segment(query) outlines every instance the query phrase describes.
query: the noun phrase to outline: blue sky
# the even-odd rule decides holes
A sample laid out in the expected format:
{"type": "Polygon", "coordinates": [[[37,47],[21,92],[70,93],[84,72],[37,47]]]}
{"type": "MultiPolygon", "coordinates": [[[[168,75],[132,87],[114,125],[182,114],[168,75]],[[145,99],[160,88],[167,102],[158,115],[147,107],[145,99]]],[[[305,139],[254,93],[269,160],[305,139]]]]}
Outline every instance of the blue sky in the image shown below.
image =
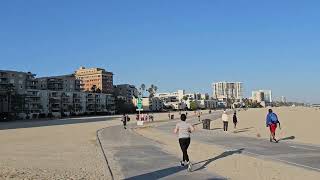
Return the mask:
{"type": "Polygon", "coordinates": [[[303,1],[299,0],[271,0],[267,1],[245,0],[203,0],[199,1],[183,0],[121,0],[108,1],[68,0],[2,0],[0,4],[0,69],[31,71],[41,76],[66,74],[71,73],[81,65],[88,67],[99,66],[115,73],[115,83],[131,83],[137,85],[142,83],[159,85],[160,91],[172,91],[178,89],[185,89],[189,91],[211,92],[211,84],[215,81],[225,80],[240,81],[244,82],[247,96],[254,89],[272,89],[276,96],[286,96],[290,100],[295,100],[311,102],[320,102],[320,85],[319,81],[320,73],[320,14],[319,9],[320,1],[314,0],[303,1]]]}

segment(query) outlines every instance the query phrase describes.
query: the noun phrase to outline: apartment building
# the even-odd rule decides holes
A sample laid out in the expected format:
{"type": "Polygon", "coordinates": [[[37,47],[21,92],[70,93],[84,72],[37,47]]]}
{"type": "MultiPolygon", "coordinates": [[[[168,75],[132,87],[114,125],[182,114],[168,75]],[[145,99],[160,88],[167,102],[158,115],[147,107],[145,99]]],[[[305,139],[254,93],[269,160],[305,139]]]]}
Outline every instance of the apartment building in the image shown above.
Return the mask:
{"type": "Polygon", "coordinates": [[[151,97],[153,98],[146,97],[142,98],[142,100],[143,110],[148,112],[149,111],[155,112],[160,111],[164,110],[163,109],[163,103],[161,99],[157,97],[151,97]]]}
{"type": "Polygon", "coordinates": [[[23,109],[22,101],[21,103],[22,96],[28,88],[36,88],[36,83],[35,76],[36,75],[29,72],[24,72],[12,71],[0,70],[0,113],[4,112],[5,113],[19,111],[23,109]]]}
{"type": "Polygon", "coordinates": [[[114,103],[114,97],[109,94],[96,93],[80,92],[66,92],[62,91],[40,90],[27,90],[25,97],[25,106],[23,111],[18,114],[24,120],[27,116],[35,118],[42,114],[46,116],[59,117],[64,116],[75,115],[79,115],[87,113],[91,114],[100,113],[115,114],[114,103]]]}
{"type": "Polygon", "coordinates": [[[215,100],[210,99],[209,94],[193,93],[186,93],[185,90],[178,90],[177,92],[169,93],[159,93],[154,96],[160,98],[163,102],[165,107],[168,108],[176,110],[185,110],[186,108],[191,109],[191,102],[196,102],[198,108],[203,109],[211,109],[216,108],[217,104],[215,100]]]}
{"type": "Polygon", "coordinates": [[[79,69],[75,71],[75,75],[77,79],[81,80],[81,89],[85,91],[91,91],[92,87],[94,86],[98,89],[100,89],[102,93],[111,94],[113,93],[113,74],[112,72],[108,72],[104,69],[98,68],[90,68],[80,67],[79,69]]]}
{"type": "Polygon", "coordinates": [[[80,84],[81,81],[74,76],[76,75],[71,74],[69,75],[57,76],[45,77],[37,78],[37,89],[44,90],[60,91],[69,92],[76,92],[81,90],[80,88],[81,82],[80,84]]]}
{"type": "Polygon", "coordinates": [[[11,85],[14,91],[19,94],[24,94],[25,90],[28,89],[35,89],[36,87],[37,82],[35,78],[36,75],[30,72],[24,72],[12,71],[0,70],[0,89],[2,89],[3,90],[8,88],[8,85],[11,85]]]}
{"type": "Polygon", "coordinates": [[[51,77],[35,78],[34,74],[28,72],[28,73],[12,71],[0,71],[0,112],[10,112],[24,119],[27,118],[36,118],[40,115],[58,117],[65,115],[92,113],[99,113],[101,112],[111,114],[115,113],[114,95],[108,94],[98,93],[82,92],[80,88],[80,80],[73,75],[55,76],[51,77]]]}
{"type": "Polygon", "coordinates": [[[131,103],[132,102],[134,98],[138,97],[138,92],[137,88],[133,85],[125,84],[121,84],[119,85],[115,85],[114,88],[114,94],[116,98],[122,99],[129,103],[131,103]]]}
{"type": "Polygon", "coordinates": [[[213,96],[214,98],[220,100],[218,101],[226,102],[231,99],[232,101],[232,99],[239,102],[240,101],[242,100],[243,96],[243,83],[241,82],[215,82],[217,83],[213,83],[213,96]]]}

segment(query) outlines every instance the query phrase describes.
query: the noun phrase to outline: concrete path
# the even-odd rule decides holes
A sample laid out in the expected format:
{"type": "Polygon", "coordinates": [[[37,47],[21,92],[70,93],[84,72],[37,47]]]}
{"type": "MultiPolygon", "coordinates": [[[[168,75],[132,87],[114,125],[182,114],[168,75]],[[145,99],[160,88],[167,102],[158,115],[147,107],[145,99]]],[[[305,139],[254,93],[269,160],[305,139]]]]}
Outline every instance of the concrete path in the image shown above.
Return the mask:
{"type": "Polygon", "coordinates": [[[184,168],[179,165],[179,158],[166,152],[161,146],[161,144],[143,137],[137,134],[131,129],[124,130],[122,126],[114,126],[116,127],[107,128],[101,131],[99,135],[104,151],[106,152],[110,167],[113,172],[120,171],[116,167],[120,168],[121,173],[117,175],[115,172],[114,177],[116,179],[137,179],[141,180],[160,179],[215,179],[226,179],[214,174],[210,173],[205,170],[190,173],[184,168]]]}
{"type": "MultiPolygon", "coordinates": [[[[279,144],[274,143],[270,143],[268,139],[262,139],[247,137],[237,136],[231,131],[228,133],[224,133],[220,127],[210,130],[199,130],[192,135],[193,140],[206,143],[220,146],[228,150],[237,150],[241,149],[243,153],[256,157],[264,159],[269,159],[312,170],[320,172],[320,146],[310,145],[298,143],[288,142],[295,137],[289,137],[281,140],[279,144]]],[[[171,134],[176,122],[171,122],[155,127],[158,129],[171,134]]],[[[216,120],[221,117],[221,112],[217,112],[210,115],[210,120],[216,120]]],[[[191,123],[195,123],[199,122],[193,118],[188,121],[191,123]]],[[[250,128],[245,128],[244,131],[250,130],[250,128]]]]}

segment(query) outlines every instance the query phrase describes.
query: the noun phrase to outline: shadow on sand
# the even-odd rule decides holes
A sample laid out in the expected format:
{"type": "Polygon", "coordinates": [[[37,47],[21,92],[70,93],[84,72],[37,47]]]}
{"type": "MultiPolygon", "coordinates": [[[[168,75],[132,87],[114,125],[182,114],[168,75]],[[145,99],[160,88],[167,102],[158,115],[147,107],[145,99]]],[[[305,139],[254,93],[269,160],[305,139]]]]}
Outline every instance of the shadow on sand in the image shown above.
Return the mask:
{"type": "Polygon", "coordinates": [[[118,117],[85,117],[83,118],[61,119],[49,120],[28,120],[20,121],[4,122],[0,122],[0,130],[14,129],[27,128],[43,127],[50,126],[69,125],[73,124],[88,123],[105,121],[113,119],[115,119],[118,117]]]}
{"type": "Polygon", "coordinates": [[[214,158],[199,162],[194,164],[195,165],[199,164],[204,163],[201,167],[195,170],[194,171],[194,172],[199,171],[204,169],[210,164],[215,161],[219,160],[220,159],[227,158],[225,157],[231,156],[235,154],[242,154],[245,149],[243,148],[241,149],[240,149],[233,151],[227,151],[214,158]]]}
{"type": "Polygon", "coordinates": [[[292,136],[288,137],[280,139],[278,140],[281,141],[294,140],[296,137],[295,136],[292,136]]]}

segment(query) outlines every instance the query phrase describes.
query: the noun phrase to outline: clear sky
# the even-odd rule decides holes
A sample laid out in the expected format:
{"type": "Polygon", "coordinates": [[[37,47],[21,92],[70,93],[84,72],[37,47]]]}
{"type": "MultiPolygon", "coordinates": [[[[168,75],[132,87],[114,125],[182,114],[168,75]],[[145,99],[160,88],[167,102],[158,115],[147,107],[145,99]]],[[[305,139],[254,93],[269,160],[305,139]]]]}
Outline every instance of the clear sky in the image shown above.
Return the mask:
{"type": "Polygon", "coordinates": [[[38,76],[57,75],[71,73],[80,66],[93,67],[101,67],[115,73],[115,83],[131,83],[137,85],[142,83],[159,85],[160,91],[172,91],[178,89],[185,89],[189,91],[211,92],[211,82],[224,80],[229,81],[243,81],[247,96],[254,89],[272,89],[275,96],[285,96],[290,100],[295,100],[311,102],[320,102],[320,19],[320,0],[270,0],[266,1],[246,0],[118,0],[111,1],[105,0],[98,1],[80,0],[0,0],[0,69],[5,69],[35,72],[38,76]]]}

